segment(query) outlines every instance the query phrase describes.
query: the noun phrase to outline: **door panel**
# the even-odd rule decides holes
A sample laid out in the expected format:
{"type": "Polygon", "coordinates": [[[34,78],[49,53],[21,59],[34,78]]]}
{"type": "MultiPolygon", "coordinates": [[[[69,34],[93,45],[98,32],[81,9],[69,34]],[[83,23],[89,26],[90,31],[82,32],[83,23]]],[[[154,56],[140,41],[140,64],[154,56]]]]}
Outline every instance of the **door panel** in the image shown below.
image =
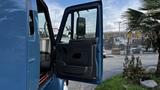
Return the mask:
{"type": "Polygon", "coordinates": [[[55,69],[58,77],[65,79],[80,81],[91,83],[98,83],[101,81],[102,77],[102,69],[103,65],[102,61],[103,37],[102,13],[102,2],[100,1],[96,1],[94,2],[88,3],[69,7],[65,10],[61,25],[60,26],[59,32],[57,36],[56,54],[55,69]]]}
{"type": "Polygon", "coordinates": [[[96,53],[95,54],[96,45],[95,40],[90,40],[91,39],[87,40],[71,40],[69,44],[59,44],[57,47],[57,59],[59,63],[57,63],[56,68],[57,68],[59,72],[58,73],[62,75],[66,75],[68,76],[73,75],[71,76],[75,78],[79,77],[77,78],[88,79],[94,79],[96,76],[96,70],[94,70],[94,66],[96,65],[92,65],[95,63],[96,53]]]}

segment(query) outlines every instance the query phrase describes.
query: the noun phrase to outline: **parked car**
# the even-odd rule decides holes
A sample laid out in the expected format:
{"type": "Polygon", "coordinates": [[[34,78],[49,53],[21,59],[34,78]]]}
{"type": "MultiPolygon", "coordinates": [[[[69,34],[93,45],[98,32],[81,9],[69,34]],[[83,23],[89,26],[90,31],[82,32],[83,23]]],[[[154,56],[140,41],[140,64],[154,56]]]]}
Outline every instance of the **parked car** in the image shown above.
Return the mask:
{"type": "Polygon", "coordinates": [[[106,58],[106,51],[107,50],[103,49],[103,58],[106,58]]]}
{"type": "Polygon", "coordinates": [[[156,53],[156,50],[152,49],[154,48],[149,48],[147,49],[142,49],[143,53],[156,53]]]}
{"type": "Polygon", "coordinates": [[[131,53],[135,54],[146,53],[156,53],[156,51],[152,48],[148,48],[148,49],[141,47],[143,48],[135,47],[137,48],[132,48],[130,49],[131,53]]]}
{"type": "Polygon", "coordinates": [[[134,54],[140,54],[141,52],[141,48],[137,48],[139,47],[135,48],[131,48],[131,53],[134,54]]]}

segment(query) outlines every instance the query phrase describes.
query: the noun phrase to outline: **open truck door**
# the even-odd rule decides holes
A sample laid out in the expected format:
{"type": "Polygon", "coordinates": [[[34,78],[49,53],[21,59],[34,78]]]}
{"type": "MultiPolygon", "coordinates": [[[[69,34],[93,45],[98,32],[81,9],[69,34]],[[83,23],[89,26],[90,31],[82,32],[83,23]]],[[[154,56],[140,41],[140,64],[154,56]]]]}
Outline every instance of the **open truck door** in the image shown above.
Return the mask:
{"type": "Polygon", "coordinates": [[[102,63],[103,57],[103,25],[102,2],[100,1],[94,1],[96,2],[92,2],[69,7],[65,10],[62,20],[59,30],[56,40],[56,52],[55,69],[56,73],[59,78],[71,80],[80,81],[89,83],[93,83],[95,84],[100,82],[102,78],[103,68],[103,61],[102,63]]]}

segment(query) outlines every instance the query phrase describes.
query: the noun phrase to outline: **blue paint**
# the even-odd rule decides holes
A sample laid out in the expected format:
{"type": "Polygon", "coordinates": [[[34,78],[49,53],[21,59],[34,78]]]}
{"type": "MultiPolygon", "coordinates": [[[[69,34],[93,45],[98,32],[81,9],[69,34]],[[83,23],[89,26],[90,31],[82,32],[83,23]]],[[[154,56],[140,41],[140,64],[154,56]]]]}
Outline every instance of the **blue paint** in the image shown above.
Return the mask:
{"type": "MultiPolygon", "coordinates": [[[[39,49],[40,51],[39,42],[38,27],[37,22],[38,20],[37,15],[36,0],[19,0],[21,1],[13,0],[2,0],[0,6],[0,39],[1,43],[0,44],[0,71],[0,86],[1,90],[37,90],[39,86],[39,78],[40,60],[40,56],[39,49]],[[34,10],[35,34],[32,36],[29,35],[29,20],[28,16],[31,9],[34,10]]],[[[62,87],[64,86],[60,86],[64,83],[62,81],[55,77],[53,77],[50,86],[52,89],[57,90],[63,90],[56,87],[62,87]]],[[[51,90],[51,88],[49,89],[48,90],[51,90]]],[[[47,89],[45,89],[43,90],[47,90],[47,89]]]]}
{"type": "Polygon", "coordinates": [[[48,81],[42,88],[41,86],[41,90],[63,90],[64,80],[57,78],[54,74],[50,80],[48,80],[48,81]]]}
{"type": "Polygon", "coordinates": [[[28,45],[27,49],[28,47],[27,52],[28,52],[27,55],[27,60],[28,58],[27,63],[27,90],[35,90],[39,87],[39,83],[40,67],[39,69],[40,65],[40,48],[39,41],[38,26],[38,18],[37,14],[38,14],[36,7],[36,1],[34,0],[28,0],[27,3],[28,3],[27,6],[28,7],[27,10],[28,16],[27,21],[29,25],[29,11],[32,10],[33,12],[34,29],[34,34],[32,35],[30,35],[30,29],[28,24],[27,27],[28,25],[27,30],[27,47],[28,45]]]}
{"type": "MultiPolygon", "coordinates": [[[[13,0],[2,0],[0,6],[0,42],[1,40],[0,47],[0,76],[0,86],[1,90],[37,90],[39,87],[40,67],[40,49],[39,42],[38,21],[37,11],[36,0],[19,0],[21,1],[13,0]],[[34,34],[32,35],[29,34],[30,30],[29,23],[29,10],[33,10],[34,22],[34,34]]],[[[64,81],[60,79],[54,74],[53,75],[44,86],[41,87],[40,90],[63,90],[63,85],[64,81]]],[[[98,40],[100,43],[97,47],[100,52],[101,52],[102,48],[102,42],[103,44],[102,37],[102,28],[97,28],[97,29],[99,33],[97,34],[98,40]]],[[[102,56],[101,58],[102,53],[98,53],[100,55],[97,58],[98,67],[102,67],[102,56]]],[[[98,73],[99,81],[101,78],[101,73],[98,73]]],[[[102,71],[102,68],[98,68],[98,70],[102,71]]],[[[102,25],[102,23],[99,24],[102,25]]]]}
{"type": "Polygon", "coordinates": [[[21,4],[20,6],[17,0],[3,0],[1,1],[0,10],[0,42],[1,40],[0,47],[0,70],[0,86],[1,90],[28,90],[26,89],[27,81],[27,71],[26,73],[27,67],[27,63],[26,65],[27,59],[27,36],[26,26],[27,22],[27,17],[26,19],[27,14],[25,6],[25,0],[21,0],[21,4]]]}

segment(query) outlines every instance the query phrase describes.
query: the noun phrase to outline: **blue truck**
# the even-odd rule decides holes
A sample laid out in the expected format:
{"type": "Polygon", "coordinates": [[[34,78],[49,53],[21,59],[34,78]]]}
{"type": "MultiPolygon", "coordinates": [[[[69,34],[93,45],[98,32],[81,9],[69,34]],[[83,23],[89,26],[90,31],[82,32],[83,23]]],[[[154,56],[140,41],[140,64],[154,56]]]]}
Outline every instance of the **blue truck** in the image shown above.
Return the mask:
{"type": "Polygon", "coordinates": [[[95,1],[83,4],[76,5],[69,7],[65,9],[59,29],[57,36],[54,32],[52,25],[51,19],[48,8],[46,4],[43,0],[1,0],[0,7],[0,62],[0,90],[63,90],[64,82],[67,80],[71,80],[89,83],[96,84],[100,83],[102,79],[103,69],[103,24],[102,5],[102,1],[95,1]]]}

